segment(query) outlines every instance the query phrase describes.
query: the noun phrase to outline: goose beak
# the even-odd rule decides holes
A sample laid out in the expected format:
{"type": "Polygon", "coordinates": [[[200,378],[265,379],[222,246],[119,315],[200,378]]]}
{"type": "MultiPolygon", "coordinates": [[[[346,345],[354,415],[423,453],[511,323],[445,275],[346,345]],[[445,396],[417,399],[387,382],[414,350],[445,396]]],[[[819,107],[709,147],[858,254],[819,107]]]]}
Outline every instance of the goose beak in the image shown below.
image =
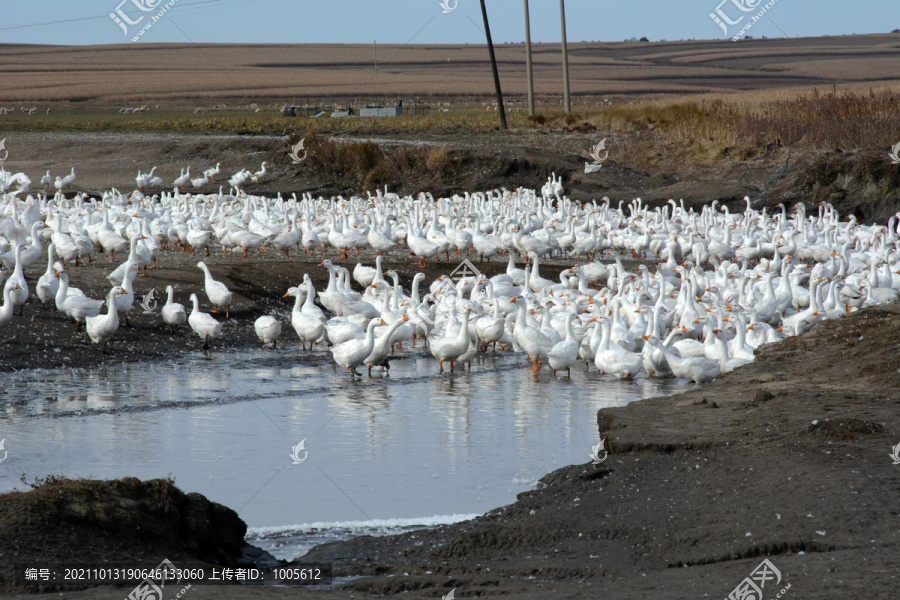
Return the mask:
{"type": "Polygon", "coordinates": [[[380,321],[382,326],[386,326],[387,324],[382,318],[380,321]]]}
{"type": "Polygon", "coordinates": [[[290,292],[286,292],[283,296],[284,297],[288,297],[290,296],[290,292]]]}
{"type": "Polygon", "coordinates": [[[649,335],[644,335],[646,336],[641,336],[643,339],[649,341],[651,339],[649,335]]]}
{"type": "Polygon", "coordinates": [[[409,317],[406,315],[405,315],[402,317],[403,321],[409,321],[409,317]]]}

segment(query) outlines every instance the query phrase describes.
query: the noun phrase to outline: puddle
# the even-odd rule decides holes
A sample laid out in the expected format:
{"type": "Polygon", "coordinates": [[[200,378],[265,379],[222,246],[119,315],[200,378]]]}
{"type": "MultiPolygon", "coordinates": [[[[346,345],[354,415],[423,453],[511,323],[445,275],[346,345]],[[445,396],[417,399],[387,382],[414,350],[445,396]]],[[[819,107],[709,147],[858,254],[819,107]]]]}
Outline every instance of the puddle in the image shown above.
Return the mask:
{"type": "Polygon", "coordinates": [[[596,409],[622,405],[643,398],[686,391],[696,386],[672,380],[639,379],[628,383],[583,368],[554,378],[548,370],[536,382],[521,355],[487,355],[468,371],[439,375],[437,361],[424,352],[393,360],[389,376],[355,378],[335,368],[327,351],[287,351],[241,351],[198,354],[172,362],[118,365],[86,370],[31,370],[3,375],[0,396],[0,439],[6,438],[7,460],[0,464],[0,492],[23,488],[19,475],[111,478],[134,476],[145,479],[170,476],[185,492],[198,492],[237,511],[252,529],[248,539],[284,558],[293,558],[316,543],[366,534],[379,535],[461,520],[513,502],[517,494],[532,489],[540,477],[561,466],[587,462],[591,446],[597,442],[596,409]]]}

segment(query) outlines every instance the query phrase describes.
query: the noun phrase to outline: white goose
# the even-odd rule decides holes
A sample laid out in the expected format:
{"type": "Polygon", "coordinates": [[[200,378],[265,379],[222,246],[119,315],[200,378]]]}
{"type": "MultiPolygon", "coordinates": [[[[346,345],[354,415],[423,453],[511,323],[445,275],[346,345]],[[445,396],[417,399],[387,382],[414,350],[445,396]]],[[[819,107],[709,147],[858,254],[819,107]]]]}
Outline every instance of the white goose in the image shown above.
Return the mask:
{"type": "Polygon", "coordinates": [[[257,337],[259,338],[261,347],[263,347],[271,342],[273,349],[277,349],[277,340],[281,333],[281,323],[274,317],[266,315],[258,318],[254,323],[254,327],[257,337]]]}
{"type": "Polygon", "coordinates": [[[572,321],[576,316],[570,312],[565,318],[566,338],[555,345],[550,351],[548,355],[548,362],[555,376],[557,370],[566,369],[568,375],[570,375],[570,368],[578,359],[578,351],[580,343],[578,339],[575,335],[572,326],[572,321]]]}
{"type": "Polygon", "coordinates": [[[443,373],[443,362],[446,360],[450,362],[452,371],[457,359],[463,356],[469,350],[470,342],[468,331],[469,321],[468,317],[471,312],[471,308],[467,308],[462,317],[462,323],[458,331],[452,336],[450,331],[446,331],[444,336],[431,341],[429,347],[432,355],[439,360],[440,370],[443,373]]]}
{"type": "Polygon", "coordinates": [[[335,362],[355,375],[360,374],[355,371],[356,367],[362,365],[367,357],[371,354],[374,347],[374,329],[379,325],[384,325],[385,323],[379,319],[372,319],[367,326],[365,337],[362,339],[352,339],[336,345],[330,349],[335,362]]]}
{"type": "Polygon", "coordinates": [[[420,261],[415,265],[423,268],[427,267],[426,259],[428,259],[436,257],[441,247],[420,236],[413,233],[411,227],[407,234],[407,244],[411,253],[420,258],[420,261]]]}
{"type": "MultiPolygon", "coordinates": [[[[20,256],[18,260],[22,263],[23,267],[28,267],[35,263],[40,257],[42,253],[41,241],[39,231],[47,226],[41,221],[32,224],[30,232],[31,242],[23,247],[20,256]]],[[[15,252],[9,252],[2,255],[2,261],[5,266],[11,268],[16,264],[15,252]]]]}
{"type": "Polygon", "coordinates": [[[617,344],[611,342],[611,335],[612,323],[609,317],[602,320],[600,324],[602,337],[595,355],[595,365],[599,371],[612,375],[621,379],[631,379],[643,370],[643,362],[641,353],[627,351],[617,344]]]}
{"type": "Polygon", "coordinates": [[[62,223],[62,211],[57,212],[55,221],[56,225],[51,236],[51,241],[63,264],[70,261],[75,261],[75,265],[79,266],[79,248],[75,240],[70,234],[64,233],[62,223]]]}
{"type": "Polygon", "coordinates": [[[110,291],[107,298],[107,312],[105,315],[89,316],[85,318],[85,328],[88,335],[93,342],[101,345],[101,352],[106,352],[108,342],[116,332],[119,326],[118,313],[116,306],[117,297],[122,293],[122,288],[117,287],[113,287],[110,291]]]}
{"type": "Polygon", "coordinates": [[[261,165],[261,169],[257,172],[253,173],[251,177],[252,181],[258,184],[259,183],[259,179],[266,175],[268,163],[264,160],[261,165]]]}
{"type": "Polygon", "coordinates": [[[679,358],[671,352],[656,339],[651,338],[646,340],[646,342],[656,347],[661,351],[668,362],[675,376],[684,379],[698,383],[705,383],[714,380],[720,374],[720,367],[718,363],[704,357],[679,358]]]}
{"type": "Polygon", "coordinates": [[[24,309],[24,305],[27,301],[29,294],[29,289],[23,273],[23,267],[21,259],[22,250],[22,246],[17,245],[15,249],[15,268],[13,273],[6,282],[3,291],[10,290],[10,298],[14,306],[20,306],[19,314],[23,314],[24,309]]]}
{"type": "Polygon", "coordinates": [[[313,313],[304,311],[304,307],[307,303],[311,304],[315,294],[314,288],[310,281],[307,291],[305,302],[303,295],[297,287],[292,287],[287,290],[284,297],[294,296],[295,301],[291,317],[291,323],[294,329],[301,341],[304,351],[306,348],[306,342],[315,343],[322,337],[325,331],[325,323],[324,318],[320,319],[313,313]]]}
{"type": "Polygon", "coordinates": [[[206,186],[211,181],[207,175],[202,176],[197,178],[190,178],[191,185],[195,188],[200,192],[202,192],[204,186],[206,186]]]}
{"type": "Polygon", "coordinates": [[[373,366],[381,366],[383,370],[389,370],[390,366],[386,361],[388,355],[392,348],[391,339],[397,329],[410,319],[405,315],[400,319],[398,319],[389,325],[375,340],[372,352],[365,358],[364,363],[368,368],[370,374],[373,366]]]}
{"type": "Polygon", "coordinates": [[[39,279],[36,286],[36,293],[42,304],[43,309],[48,307],[46,305],[54,299],[59,286],[59,281],[56,276],[55,247],[52,243],[48,247],[48,265],[46,270],[39,279]]]}
{"type": "Polygon", "coordinates": [[[167,298],[167,302],[162,308],[161,313],[165,324],[173,331],[185,323],[187,318],[185,308],[182,304],[174,302],[174,288],[170,285],[166,287],[167,298]]]}
{"type": "Polygon", "coordinates": [[[57,308],[71,318],[76,321],[76,330],[80,328],[81,324],[87,316],[98,316],[105,301],[95,300],[87,297],[79,290],[75,293],[69,294],[69,284],[68,274],[64,272],[57,275],[60,280],[59,288],[57,292],[56,301],[57,308]]]}
{"type": "Polygon", "coordinates": [[[203,349],[209,349],[211,340],[218,338],[222,334],[223,324],[210,315],[199,311],[199,303],[196,294],[191,294],[190,298],[193,308],[188,318],[188,322],[192,330],[199,336],[204,339],[203,349]]]}
{"type": "Polygon", "coordinates": [[[525,299],[519,295],[510,300],[517,305],[518,309],[513,334],[514,339],[519,345],[534,360],[531,370],[536,372],[540,370],[541,361],[546,360],[555,343],[548,338],[538,329],[527,324],[527,305],[525,299]]]}
{"type": "Polygon", "coordinates": [[[141,191],[150,184],[151,179],[157,167],[155,165],[149,173],[142,173],[139,168],[138,174],[135,179],[138,189],[141,191]]]}
{"type": "Polygon", "coordinates": [[[0,306],[0,326],[4,325],[12,319],[14,306],[10,297],[14,288],[4,288],[3,296],[4,302],[2,306],[0,306]]]}
{"type": "Polygon", "coordinates": [[[214,280],[206,264],[202,260],[196,264],[205,274],[204,288],[207,296],[210,302],[214,304],[214,308],[213,313],[218,313],[219,307],[226,307],[226,321],[229,317],[233,297],[233,293],[228,289],[226,285],[218,281],[214,280]]]}
{"type": "Polygon", "coordinates": [[[184,169],[181,170],[181,175],[173,181],[173,185],[176,191],[180,192],[191,180],[190,169],[189,165],[186,170],[184,169]]]}
{"type": "Polygon", "coordinates": [[[115,307],[118,312],[123,313],[126,326],[131,327],[128,319],[128,315],[133,306],[135,297],[133,288],[134,274],[138,268],[135,265],[130,263],[127,268],[120,287],[118,288],[121,293],[116,294],[115,301],[115,307]]]}
{"type": "Polygon", "coordinates": [[[130,240],[130,250],[128,258],[122,263],[106,277],[111,284],[121,286],[126,273],[130,273],[132,281],[137,274],[139,265],[137,255],[138,237],[136,236],[130,240]],[[128,270],[130,266],[135,268],[131,271],[128,270]]]}
{"type": "Polygon", "coordinates": [[[221,163],[217,162],[216,166],[208,169],[204,171],[204,175],[210,182],[214,182],[216,176],[220,173],[221,169],[220,170],[221,163]]]}

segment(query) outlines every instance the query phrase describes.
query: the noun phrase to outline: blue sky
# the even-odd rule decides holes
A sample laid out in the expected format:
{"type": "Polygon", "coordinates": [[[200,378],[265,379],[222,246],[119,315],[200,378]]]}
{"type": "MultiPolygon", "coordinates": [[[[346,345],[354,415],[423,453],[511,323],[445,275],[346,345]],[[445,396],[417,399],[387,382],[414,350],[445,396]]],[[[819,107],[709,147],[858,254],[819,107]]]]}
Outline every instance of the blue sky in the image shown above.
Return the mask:
{"type": "MultiPolygon", "coordinates": [[[[444,15],[438,0],[345,0],[337,2],[302,0],[174,0],[174,5],[140,39],[141,43],[179,42],[296,43],[483,43],[479,0],[458,0],[457,8],[444,15]]],[[[709,16],[723,0],[566,0],[568,41],[614,41],[645,36],[651,39],[723,39],[727,37],[709,16]]],[[[4,20],[0,21],[0,43],[102,44],[127,42],[149,19],[129,28],[128,35],[108,16],[119,7],[132,20],[155,12],[141,12],[133,3],[160,7],[173,0],[117,0],[0,0],[4,20]]],[[[900,27],[900,2],[889,0],[778,0],[753,28],[752,35],[773,37],[881,33],[900,27]]],[[[524,37],[523,0],[488,0],[488,9],[495,43],[523,41],[524,37]]],[[[532,39],[536,42],[558,42],[560,38],[559,3],[555,0],[531,0],[532,39]]],[[[726,0],[720,9],[733,20],[754,13],[766,0],[726,0]],[[758,7],[753,12],[742,13],[732,2],[758,7]]],[[[455,0],[446,0],[452,7],[455,0]]]]}

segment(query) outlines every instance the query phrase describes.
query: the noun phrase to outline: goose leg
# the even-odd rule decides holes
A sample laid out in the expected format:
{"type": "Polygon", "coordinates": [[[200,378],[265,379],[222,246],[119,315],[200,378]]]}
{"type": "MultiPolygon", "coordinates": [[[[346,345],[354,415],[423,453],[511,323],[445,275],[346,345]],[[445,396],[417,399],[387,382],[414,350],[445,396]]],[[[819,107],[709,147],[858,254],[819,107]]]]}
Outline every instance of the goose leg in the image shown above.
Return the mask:
{"type": "Polygon", "coordinates": [[[536,358],[535,356],[533,365],[529,370],[536,372],[540,372],[540,365],[539,361],[537,357],[536,358]]]}

